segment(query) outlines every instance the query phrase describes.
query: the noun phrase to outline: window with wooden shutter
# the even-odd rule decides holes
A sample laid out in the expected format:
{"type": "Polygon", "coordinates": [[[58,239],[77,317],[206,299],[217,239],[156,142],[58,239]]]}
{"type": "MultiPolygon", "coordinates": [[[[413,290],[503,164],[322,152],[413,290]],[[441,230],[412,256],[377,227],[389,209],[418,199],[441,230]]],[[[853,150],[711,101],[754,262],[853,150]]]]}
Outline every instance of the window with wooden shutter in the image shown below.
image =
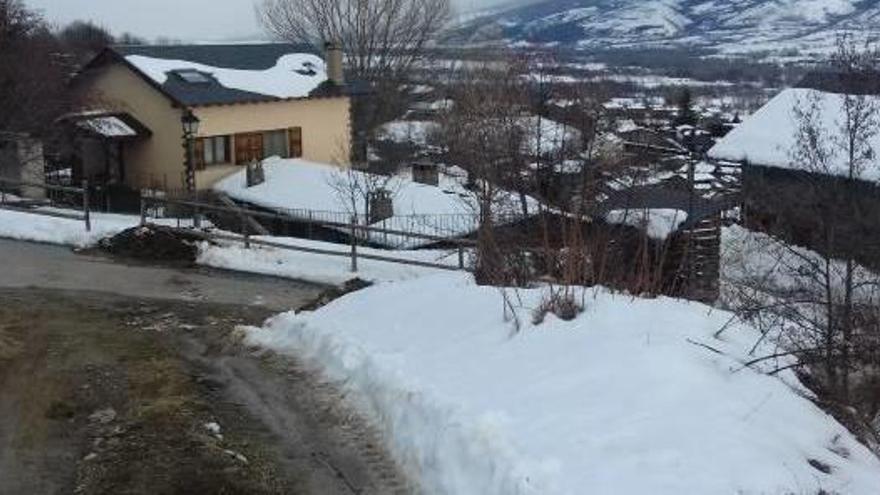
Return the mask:
{"type": "Polygon", "coordinates": [[[229,136],[217,136],[197,139],[196,138],[194,146],[194,161],[197,169],[202,170],[208,165],[223,164],[229,163],[230,159],[230,140],[229,136]]]}
{"type": "Polygon", "coordinates": [[[289,129],[288,136],[289,134],[289,156],[292,158],[298,158],[302,157],[303,153],[302,134],[302,127],[294,127],[289,129]]]}

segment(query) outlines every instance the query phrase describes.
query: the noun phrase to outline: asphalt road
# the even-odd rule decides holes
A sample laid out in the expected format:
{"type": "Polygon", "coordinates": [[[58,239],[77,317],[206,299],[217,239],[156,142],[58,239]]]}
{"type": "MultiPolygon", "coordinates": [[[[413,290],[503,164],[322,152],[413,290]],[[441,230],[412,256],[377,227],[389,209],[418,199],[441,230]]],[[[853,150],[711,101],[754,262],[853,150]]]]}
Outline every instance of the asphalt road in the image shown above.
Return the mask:
{"type": "Polygon", "coordinates": [[[176,268],[124,263],[96,254],[78,254],[65,247],[0,239],[0,288],[34,288],[77,291],[81,290],[101,292],[136,298],[258,306],[278,312],[297,308],[314,298],[324,288],[319,285],[270,277],[244,274],[204,268],[176,268]]]}

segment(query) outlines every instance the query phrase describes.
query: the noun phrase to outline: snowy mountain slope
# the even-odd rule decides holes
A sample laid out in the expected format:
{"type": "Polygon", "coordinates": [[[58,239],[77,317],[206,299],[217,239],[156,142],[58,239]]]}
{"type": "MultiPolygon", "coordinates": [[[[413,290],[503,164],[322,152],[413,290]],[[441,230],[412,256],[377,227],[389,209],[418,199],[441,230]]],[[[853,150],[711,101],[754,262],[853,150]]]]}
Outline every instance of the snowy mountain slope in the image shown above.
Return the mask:
{"type": "Polygon", "coordinates": [[[838,30],[855,29],[864,34],[880,34],[880,0],[544,0],[529,5],[496,10],[467,20],[451,30],[447,41],[454,43],[479,43],[499,37],[512,43],[559,44],[574,47],[624,47],[653,45],[715,48],[730,52],[797,48],[806,49],[820,49],[828,47],[838,30]]]}

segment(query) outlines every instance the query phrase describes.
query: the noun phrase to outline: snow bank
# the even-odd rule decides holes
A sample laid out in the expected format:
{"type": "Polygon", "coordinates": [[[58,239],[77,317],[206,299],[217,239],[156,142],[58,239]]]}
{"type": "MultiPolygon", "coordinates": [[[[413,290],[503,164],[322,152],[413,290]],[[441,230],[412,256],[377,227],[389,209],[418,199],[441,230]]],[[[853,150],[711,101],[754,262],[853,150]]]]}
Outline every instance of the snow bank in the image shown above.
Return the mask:
{"type": "Polygon", "coordinates": [[[369,413],[388,435],[391,450],[429,494],[570,494],[774,494],[832,492],[872,495],[880,492],[880,462],[833,419],[786,386],[781,379],[796,380],[789,372],[778,378],[740,368],[758,332],[744,326],[729,328],[721,341],[711,335],[729,320],[728,313],[712,312],[702,305],[663,298],[651,300],[633,299],[599,291],[586,295],[586,312],[572,323],[550,318],[540,327],[530,325],[531,309],[541,301],[541,289],[520,291],[522,327],[518,334],[502,315],[502,299],[497,289],[477,287],[465,274],[444,274],[406,282],[380,285],[342,298],[313,313],[278,315],[262,329],[249,329],[249,343],[296,354],[324,370],[329,378],[343,382],[360,408],[369,413]],[[830,475],[815,469],[810,462],[831,466],[830,475]]]}
{"type": "Polygon", "coordinates": [[[316,55],[301,53],[292,53],[280,57],[275,66],[265,70],[247,70],[222,68],[181,60],[162,59],[138,55],[129,55],[125,59],[158,84],[162,86],[167,80],[170,71],[193,70],[211,74],[223,87],[261,94],[283,99],[307,97],[311,92],[327,79],[324,61],[316,55]]]}
{"type": "MultiPolygon", "coordinates": [[[[794,118],[793,110],[801,103],[806,104],[814,97],[818,97],[821,110],[821,125],[829,136],[841,136],[840,125],[844,120],[842,101],[843,96],[809,89],[788,89],[783,91],[718,142],[709,152],[709,156],[715,159],[735,161],[746,161],[751,164],[782,168],[804,168],[805,164],[792,164],[791,153],[795,148],[797,123],[794,118]]],[[[846,175],[847,169],[845,153],[839,152],[832,160],[830,173],[837,175],[846,175]]],[[[880,180],[880,171],[875,167],[869,167],[862,176],[867,180],[880,180]]],[[[880,135],[876,135],[870,142],[874,150],[880,150],[880,135]]]]}
{"type": "Polygon", "coordinates": [[[114,235],[121,231],[139,224],[139,217],[134,216],[98,213],[91,213],[91,231],[86,233],[84,221],[79,220],[46,216],[30,213],[20,212],[0,209],[0,237],[30,241],[73,246],[82,248],[94,245],[102,238],[114,235]]]}

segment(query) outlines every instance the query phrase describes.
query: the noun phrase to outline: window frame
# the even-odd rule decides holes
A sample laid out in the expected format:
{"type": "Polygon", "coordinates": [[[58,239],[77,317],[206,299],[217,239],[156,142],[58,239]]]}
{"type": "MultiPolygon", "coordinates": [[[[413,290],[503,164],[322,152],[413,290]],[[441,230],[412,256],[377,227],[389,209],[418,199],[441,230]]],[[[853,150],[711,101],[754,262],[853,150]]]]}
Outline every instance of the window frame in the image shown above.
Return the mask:
{"type": "Polygon", "coordinates": [[[197,139],[195,148],[196,160],[200,170],[209,166],[226,165],[230,163],[231,145],[231,140],[229,135],[220,135],[218,136],[208,136],[197,139]],[[211,155],[211,160],[208,160],[209,148],[211,155]],[[218,151],[223,155],[218,159],[218,151]]]}

